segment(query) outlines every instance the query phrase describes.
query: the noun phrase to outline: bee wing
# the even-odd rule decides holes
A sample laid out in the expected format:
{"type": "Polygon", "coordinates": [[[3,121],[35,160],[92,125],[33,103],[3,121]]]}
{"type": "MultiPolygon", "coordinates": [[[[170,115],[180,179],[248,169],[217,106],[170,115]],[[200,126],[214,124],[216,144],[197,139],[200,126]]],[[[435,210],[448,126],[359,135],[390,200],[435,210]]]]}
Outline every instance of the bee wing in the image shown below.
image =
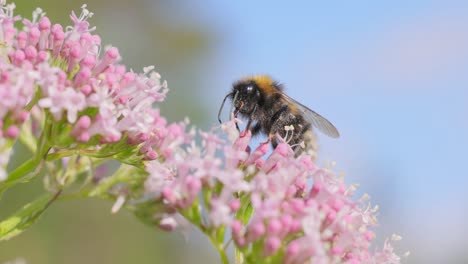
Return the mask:
{"type": "Polygon", "coordinates": [[[332,123],[322,116],[309,108],[298,102],[284,93],[281,93],[286,101],[291,104],[294,105],[303,116],[306,121],[312,124],[312,126],[316,128],[326,135],[336,139],[340,136],[338,131],[332,123]]]}

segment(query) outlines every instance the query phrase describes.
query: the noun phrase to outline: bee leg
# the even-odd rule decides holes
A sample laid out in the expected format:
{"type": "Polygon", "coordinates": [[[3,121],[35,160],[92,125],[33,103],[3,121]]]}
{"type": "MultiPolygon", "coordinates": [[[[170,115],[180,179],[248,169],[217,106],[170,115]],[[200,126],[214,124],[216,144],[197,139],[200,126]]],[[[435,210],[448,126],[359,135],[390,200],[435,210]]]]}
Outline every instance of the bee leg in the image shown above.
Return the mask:
{"type": "Polygon", "coordinates": [[[241,135],[239,136],[244,137],[250,129],[251,124],[253,119],[251,118],[249,118],[248,122],[245,129],[241,134],[241,135]]]}
{"type": "MultiPolygon", "coordinates": [[[[235,121],[237,117],[239,113],[239,109],[234,109],[236,110],[231,111],[232,115],[234,117],[235,121]]],[[[240,127],[239,129],[238,121],[236,121],[235,122],[236,129],[240,132],[240,127]]]]}
{"type": "Polygon", "coordinates": [[[255,106],[250,115],[248,122],[244,131],[241,135],[241,136],[245,136],[248,131],[250,130],[250,126],[251,126],[253,120],[252,116],[255,112],[257,107],[255,106]]]}
{"type": "Polygon", "coordinates": [[[283,105],[273,116],[271,119],[272,120],[271,127],[269,134],[269,140],[272,144],[273,148],[275,148],[278,144],[278,142],[277,135],[285,140],[286,133],[285,128],[286,125],[289,125],[290,121],[289,123],[288,117],[290,114],[288,105],[283,105]]]}
{"type": "Polygon", "coordinates": [[[261,145],[266,144],[272,143],[274,149],[276,146],[276,140],[274,140],[275,136],[275,134],[269,134],[268,139],[264,142],[261,143],[261,145]]]}
{"type": "Polygon", "coordinates": [[[251,118],[250,117],[246,126],[245,131],[249,131],[250,129],[250,127],[252,123],[253,119],[251,118]]]}
{"type": "Polygon", "coordinates": [[[260,123],[257,122],[253,127],[251,130],[252,135],[255,135],[259,133],[262,127],[260,123]]]}

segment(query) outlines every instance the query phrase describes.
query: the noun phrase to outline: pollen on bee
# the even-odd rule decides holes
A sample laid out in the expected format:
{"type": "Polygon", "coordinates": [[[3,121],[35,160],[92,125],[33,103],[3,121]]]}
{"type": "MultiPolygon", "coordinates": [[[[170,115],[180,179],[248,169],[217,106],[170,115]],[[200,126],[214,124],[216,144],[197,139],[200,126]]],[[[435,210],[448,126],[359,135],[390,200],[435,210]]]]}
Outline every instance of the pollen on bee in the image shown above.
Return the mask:
{"type": "Polygon", "coordinates": [[[286,136],[285,134],[284,139],[289,145],[289,142],[293,139],[294,135],[294,125],[290,125],[288,126],[284,126],[284,130],[286,131],[286,136]],[[289,133],[291,130],[291,134],[289,133]]]}

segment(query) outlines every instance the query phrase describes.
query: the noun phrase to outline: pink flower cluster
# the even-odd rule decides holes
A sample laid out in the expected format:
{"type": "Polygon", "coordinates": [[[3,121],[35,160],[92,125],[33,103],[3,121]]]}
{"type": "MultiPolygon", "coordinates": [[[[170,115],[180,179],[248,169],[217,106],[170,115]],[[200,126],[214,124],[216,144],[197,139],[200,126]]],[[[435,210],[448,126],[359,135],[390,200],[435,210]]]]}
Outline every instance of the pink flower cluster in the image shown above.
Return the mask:
{"type": "Polygon", "coordinates": [[[386,244],[385,250],[371,253],[370,248],[371,242],[375,236],[371,229],[376,223],[375,215],[376,211],[362,199],[358,201],[351,200],[355,187],[348,187],[329,170],[317,167],[306,154],[296,159],[290,146],[284,143],[278,145],[269,156],[270,144],[262,144],[250,153],[249,149],[250,133],[239,137],[233,120],[223,124],[225,132],[233,137],[234,143],[230,144],[221,139],[217,134],[201,132],[202,148],[192,143],[187,147],[182,144],[173,146],[173,154],[163,161],[154,160],[147,163],[147,170],[150,174],[146,183],[146,191],[166,206],[166,213],[157,215],[160,219],[160,227],[169,231],[175,228],[180,217],[179,213],[192,207],[198,198],[213,190],[218,186],[218,191],[212,194],[202,207],[207,218],[201,222],[204,229],[226,226],[232,228],[232,239],[251,262],[258,263],[265,257],[283,256],[284,263],[301,263],[313,261],[313,263],[400,263],[400,259],[393,251],[390,244],[386,244]],[[246,209],[246,205],[252,207],[252,215],[244,220],[241,216],[246,209]],[[248,204],[242,204],[240,200],[248,196],[248,204]],[[260,244],[261,252],[255,250],[260,244]]]}
{"type": "Polygon", "coordinates": [[[94,28],[90,28],[87,19],[93,15],[83,6],[82,14],[78,17],[72,11],[71,18],[75,25],[64,28],[58,24],[53,25],[40,9],[34,12],[32,21],[23,18],[24,30],[18,31],[13,27],[13,23],[21,18],[13,16],[14,5],[3,6],[0,15],[0,40],[3,55],[0,59],[0,95],[9,100],[2,100],[0,104],[0,120],[8,119],[10,124],[2,126],[2,136],[15,138],[18,134],[18,126],[28,118],[28,109],[25,109],[36,93],[35,87],[39,87],[37,106],[50,112],[57,122],[64,121],[73,126],[72,135],[80,142],[87,142],[94,136],[98,136],[101,143],[115,142],[120,140],[123,133],[127,133],[130,141],[139,142],[147,139],[159,114],[151,107],[153,103],[163,101],[168,90],[166,83],[160,81],[160,76],[150,67],[145,68],[143,74],[137,74],[131,71],[127,71],[125,66],[115,63],[121,58],[116,47],[108,47],[100,59],[101,41],[100,36],[91,34],[94,28]],[[93,113],[90,109],[96,109],[93,113]]]}
{"type": "MultiPolygon", "coordinates": [[[[44,110],[51,114],[57,123],[62,122],[71,128],[71,136],[77,142],[85,143],[92,141],[96,144],[117,142],[125,135],[128,142],[135,144],[152,140],[152,131],[157,130],[159,115],[158,111],[152,108],[152,103],[163,101],[168,90],[166,82],[161,82],[159,74],[153,71],[154,67],[147,67],[141,75],[127,70],[124,65],[117,64],[120,57],[117,47],[110,47],[101,52],[101,38],[93,33],[94,28],[90,28],[87,19],[93,15],[83,5],[81,15],[70,14],[74,25],[64,28],[59,24],[52,24],[40,8],[33,12],[33,20],[23,19],[13,14],[14,4],[6,5],[3,0],[0,4],[0,99],[0,138],[14,139],[19,136],[21,126],[29,117],[31,111],[44,110]],[[23,22],[24,30],[17,30],[13,24],[19,20],[23,22]]],[[[146,142],[145,155],[150,159],[155,157],[150,144],[146,142]]]]}

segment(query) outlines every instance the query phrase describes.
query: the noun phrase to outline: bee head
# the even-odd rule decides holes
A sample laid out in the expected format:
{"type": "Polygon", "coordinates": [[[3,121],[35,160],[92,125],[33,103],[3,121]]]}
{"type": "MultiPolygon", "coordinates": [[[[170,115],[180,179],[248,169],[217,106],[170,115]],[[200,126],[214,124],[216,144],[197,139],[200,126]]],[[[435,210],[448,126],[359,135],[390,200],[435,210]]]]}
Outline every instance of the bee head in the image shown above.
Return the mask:
{"type": "Polygon", "coordinates": [[[252,113],[255,107],[261,99],[261,94],[260,89],[257,83],[253,80],[243,80],[238,82],[233,85],[233,90],[231,98],[232,99],[235,110],[242,114],[246,114],[247,115],[252,113]]]}

